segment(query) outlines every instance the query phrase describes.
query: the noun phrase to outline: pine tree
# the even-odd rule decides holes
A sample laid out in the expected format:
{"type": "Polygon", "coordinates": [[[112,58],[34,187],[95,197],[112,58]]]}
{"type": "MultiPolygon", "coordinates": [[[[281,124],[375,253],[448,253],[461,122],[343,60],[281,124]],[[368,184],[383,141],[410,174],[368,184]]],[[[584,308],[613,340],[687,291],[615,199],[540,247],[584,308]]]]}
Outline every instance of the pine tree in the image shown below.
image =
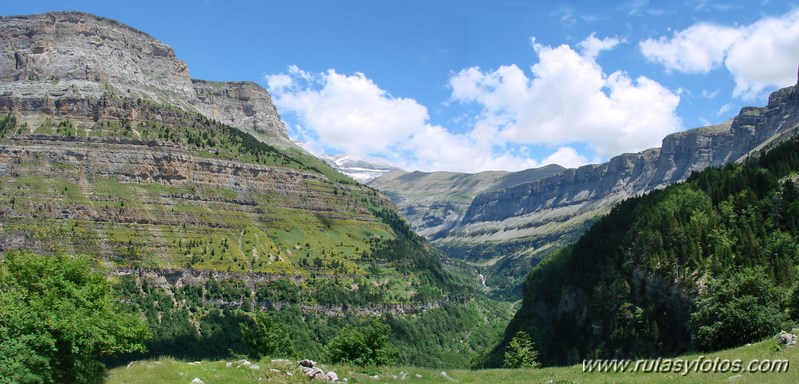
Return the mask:
{"type": "Polygon", "coordinates": [[[540,364],[537,360],[538,354],[530,337],[525,331],[518,331],[510,342],[504,356],[504,368],[539,368],[540,364]]]}

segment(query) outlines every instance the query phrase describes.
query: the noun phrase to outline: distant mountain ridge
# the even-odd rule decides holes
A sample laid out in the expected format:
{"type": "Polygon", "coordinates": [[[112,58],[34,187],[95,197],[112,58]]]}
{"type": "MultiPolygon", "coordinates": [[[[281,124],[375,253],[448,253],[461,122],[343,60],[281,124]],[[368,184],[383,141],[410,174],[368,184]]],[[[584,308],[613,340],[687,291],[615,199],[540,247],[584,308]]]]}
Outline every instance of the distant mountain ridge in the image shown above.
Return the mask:
{"type": "Polygon", "coordinates": [[[371,181],[369,185],[387,193],[416,231],[429,239],[435,240],[446,236],[463,218],[475,197],[488,191],[499,190],[562,172],[566,168],[556,165],[545,166],[545,167],[517,172],[495,171],[488,171],[470,174],[451,172],[415,172],[397,171],[386,174],[371,181]]]}
{"type": "MultiPolygon", "coordinates": [[[[430,204],[411,204],[402,197],[422,187],[423,179],[398,179],[389,174],[373,181],[371,185],[386,192],[419,232],[427,237],[450,257],[462,259],[485,266],[489,286],[518,290],[518,285],[526,272],[551,250],[576,239],[597,217],[608,212],[613,205],[627,198],[685,180],[692,172],[741,160],[751,151],[771,142],[779,140],[799,124],[799,102],[794,86],[773,92],[766,107],[744,107],[736,118],[717,125],[693,129],[668,135],[663,139],[661,147],[615,156],[605,163],[564,170],[545,177],[532,178],[501,188],[484,188],[472,198],[463,197],[458,203],[467,206],[463,214],[448,223],[445,230],[440,230],[439,222],[422,219],[426,217],[442,217],[440,205],[432,195],[427,197],[430,204]]],[[[451,179],[459,176],[443,173],[440,177],[451,179]]]]}

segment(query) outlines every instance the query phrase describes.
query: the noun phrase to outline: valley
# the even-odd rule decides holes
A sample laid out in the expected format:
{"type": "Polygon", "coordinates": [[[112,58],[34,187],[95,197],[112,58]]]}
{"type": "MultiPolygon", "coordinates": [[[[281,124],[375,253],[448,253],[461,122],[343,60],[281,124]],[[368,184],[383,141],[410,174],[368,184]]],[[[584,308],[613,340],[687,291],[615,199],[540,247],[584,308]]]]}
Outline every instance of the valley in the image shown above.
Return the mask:
{"type": "MultiPolygon", "coordinates": [[[[298,359],[312,359],[351,382],[395,381],[442,382],[662,382],[684,379],[673,373],[589,374],[578,367],[585,359],[694,358],[700,353],[724,358],[797,360],[797,348],[776,341],[778,331],[794,331],[799,317],[799,156],[799,86],[789,86],[773,92],[764,107],[745,107],[730,121],[665,135],[660,147],[612,156],[607,162],[568,168],[553,164],[514,172],[410,172],[345,155],[317,157],[293,140],[270,92],[254,82],[197,80],[171,47],[144,32],[111,19],[83,12],[50,12],[31,16],[0,16],[0,220],[0,383],[52,383],[62,381],[86,383],[191,382],[307,382],[307,372],[297,368],[298,359]]],[[[794,382],[796,369],[785,374],[691,374],[690,381],[794,382]]]]}

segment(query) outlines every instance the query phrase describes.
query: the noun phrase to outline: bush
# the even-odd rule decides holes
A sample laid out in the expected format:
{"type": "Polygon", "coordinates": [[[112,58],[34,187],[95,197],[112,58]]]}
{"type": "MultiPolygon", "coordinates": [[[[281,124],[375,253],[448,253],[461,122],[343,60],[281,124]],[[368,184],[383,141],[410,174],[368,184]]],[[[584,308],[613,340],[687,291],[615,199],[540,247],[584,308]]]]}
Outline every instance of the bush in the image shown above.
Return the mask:
{"type": "Polygon", "coordinates": [[[726,278],[710,280],[706,291],[697,301],[697,310],[691,315],[690,326],[693,336],[693,341],[696,348],[705,351],[729,348],[760,340],[776,333],[783,327],[790,326],[787,314],[781,310],[783,297],[781,292],[761,269],[741,271],[726,278]]]}
{"type": "Polygon", "coordinates": [[[511,340],[504,355],[504,360],[503,364],[505,368],[537,368],[541,366],[537,360],[538,354],[528,333],[519,330],[511,340]]]}
{"type": "Polygon", "coordinates": [[[362,366],[379,366],[389,364],[396,358],[397,354],[395,350],[388,344],[388,336],[392,329],[386,324],[376,321],[372,321],[363,331],[353,328],[346,328],[341,331],[329,342],[325,348],[326,355],[331,363],[347,363],[362,366]]]}
{"type": "Polygon", "coordinates": [[[0,383],[98,383],[102,381],[105,368],[100,359],[116,354],[144,350],[142,341],[149,335],[145,324],[135,316],[119,310],[106,277],[97,271],[95,263],[90,258],[63,256],[45,257],[23,252],[9,252],[0,263],[0,383]]]}
{"type": "Polygon", "coordinates": [[[265,313],[258,313],[252,324],[240,324],[242,335],[242,341],[249,351],[250,355],[253,359],[259,359],[266,356],[283,357],[290,357],[294,355],[295,351],[293,343],[293,333],[291,329],[288,325],[280,323],[275,316],[265,313]]]}

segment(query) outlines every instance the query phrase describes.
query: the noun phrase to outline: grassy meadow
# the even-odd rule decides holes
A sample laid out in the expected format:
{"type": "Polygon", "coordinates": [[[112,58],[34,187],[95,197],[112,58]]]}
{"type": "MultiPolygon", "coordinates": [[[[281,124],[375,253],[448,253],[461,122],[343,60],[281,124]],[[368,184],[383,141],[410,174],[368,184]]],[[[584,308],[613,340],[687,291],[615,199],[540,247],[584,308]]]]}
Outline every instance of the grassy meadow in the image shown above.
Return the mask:
{"type": "MultiPolygon", "coordinates": [[[[320,365],[323,370],[336,372],[341,381],[346,378],[348,383],[460,383],[464,384],[477,383],[527,384],[532,383],[677,383],[795,383],[799,382],[799,348],[778,347],[774,338],[759,343],[714,353],[685,355],[678,357],[689,362],[705,355],[704,360],[727,359],[740,359],[744,366],[754,359],[788,360],[790,365],[787,372],[761,373],[697,373],[691,372],[684,376],[678,373],[584,373],[581,365],[536,369],[449,370],[411,367],[391,367],[365,368],[345,366],[320,365]]],[[[294,361],[265,359],[254,363],[260,367],[256,370],[238,365],[237,360],[192,362],[180,361],[169,358],[163,358],[158,360],[139,361],[110,370],[107,384],[137,384],[141,383],[188,384],[195,378],[199,378],[206,384],[225,383],[230,384],[267,382],[272,383],[305,383],[310,381],[299,369],[294,361]]]]}

